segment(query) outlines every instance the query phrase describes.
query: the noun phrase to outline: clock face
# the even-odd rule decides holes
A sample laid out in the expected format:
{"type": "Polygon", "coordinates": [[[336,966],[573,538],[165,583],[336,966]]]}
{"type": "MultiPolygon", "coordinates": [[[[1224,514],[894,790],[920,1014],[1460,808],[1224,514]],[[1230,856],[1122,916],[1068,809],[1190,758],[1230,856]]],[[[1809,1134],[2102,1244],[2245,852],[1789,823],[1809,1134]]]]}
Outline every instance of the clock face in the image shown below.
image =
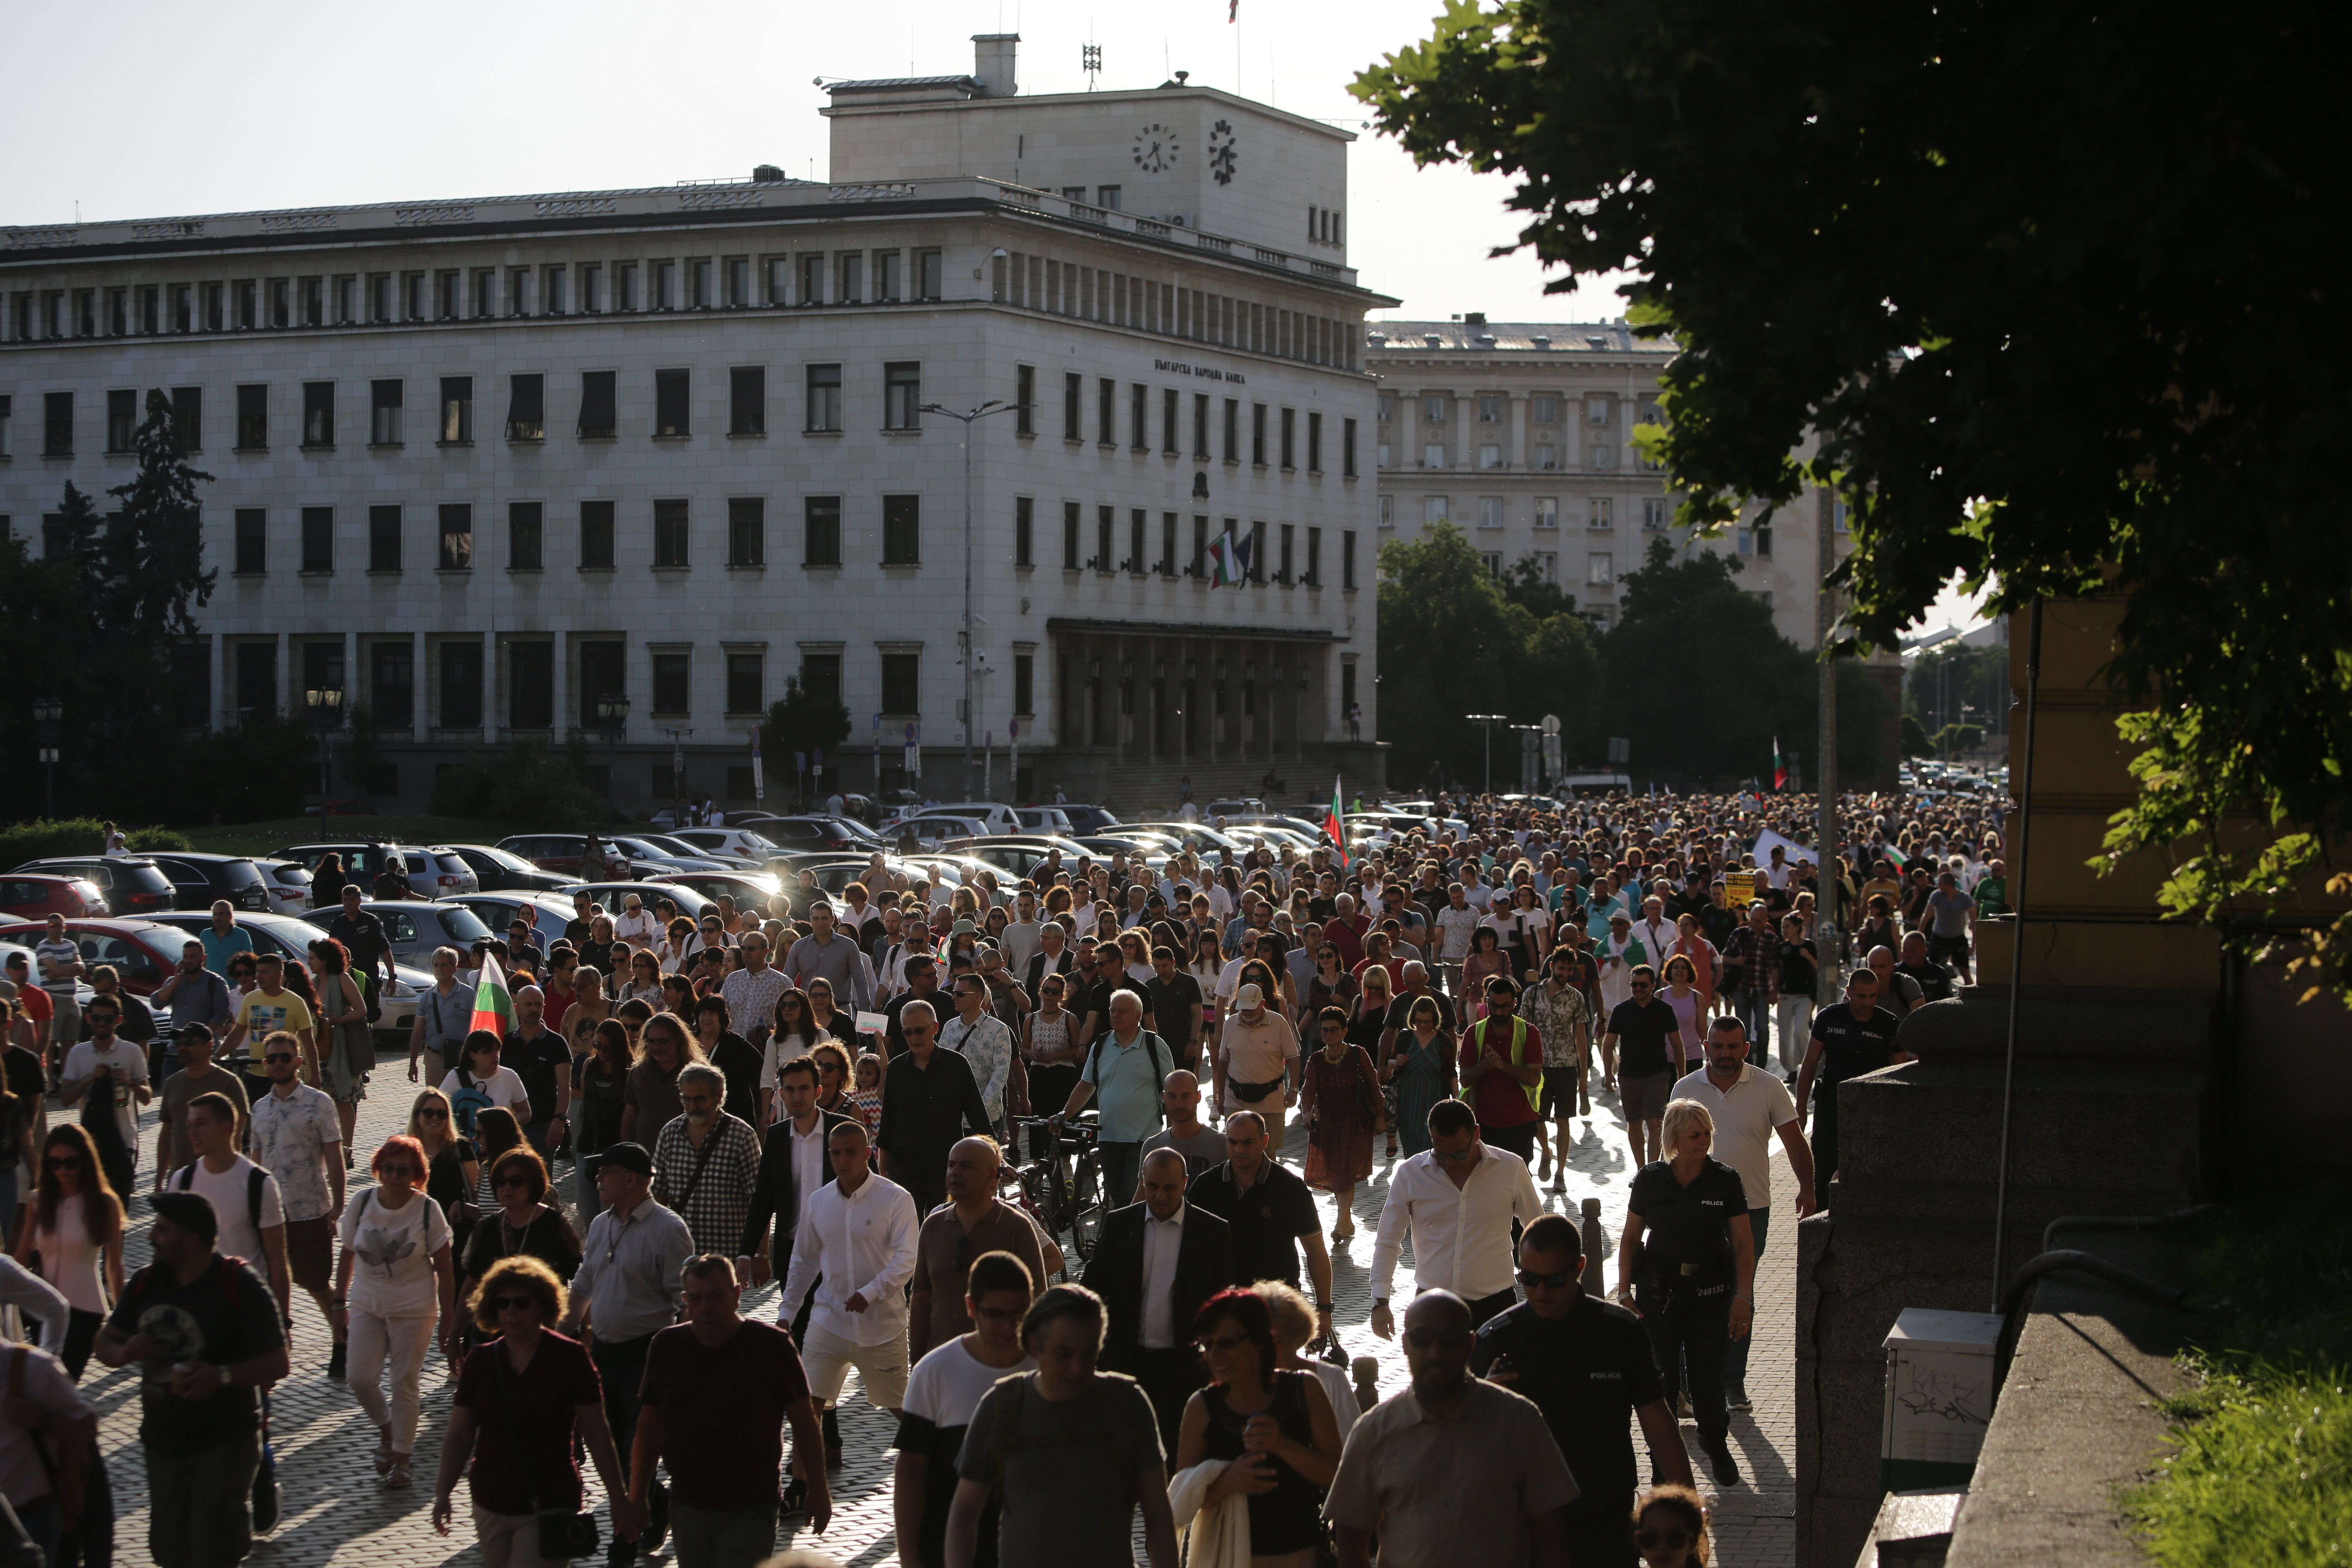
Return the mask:
{"type": "Polygon", "coordinates": [[[1168,127],[1155,123],[1144,127],[1136,136],[1132,151],[1134,163],[1145,172],[1155,174],[1164,172],[1177,162],[1179,144],[1175,133],[1168,127]]]}
{"type": "Polygon", "coordinates": [[[1236,144],[1234,132],[1228,121],[1221,119],[1214,122],[1208,142],[1208,162],[1213,179],[1221,185],[1229,184],[1234,178],[1236,160],[1236,144]]]}

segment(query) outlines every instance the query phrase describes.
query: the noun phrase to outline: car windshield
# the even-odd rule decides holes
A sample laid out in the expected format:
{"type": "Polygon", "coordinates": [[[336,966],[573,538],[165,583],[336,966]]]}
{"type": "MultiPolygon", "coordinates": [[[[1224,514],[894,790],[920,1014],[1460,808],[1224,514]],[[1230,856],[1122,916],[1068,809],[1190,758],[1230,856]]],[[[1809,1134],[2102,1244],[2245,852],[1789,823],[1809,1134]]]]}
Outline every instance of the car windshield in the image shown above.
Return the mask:
{"type": "Polygon", "coordinates": [[[264,884],[258,868],[248,859],[234,859],[219,863],[223,879],[227,887],[237,889],[264,884]]]}
{"type": "Polygon", "coordinates": [[[454,942],[469,942],[474,940],[492,936],[492,932],[472,911],[461,906],[436,906],[436,911],[439,917],[447,938],[454,942]]]}
{"type": "Polygon", "coordinates": [[[489,847],[469,847],[470,853],[488,860],[499,868],[512,871],[534,871],[538,868],[529,861],[507,850],[489,847]]]}

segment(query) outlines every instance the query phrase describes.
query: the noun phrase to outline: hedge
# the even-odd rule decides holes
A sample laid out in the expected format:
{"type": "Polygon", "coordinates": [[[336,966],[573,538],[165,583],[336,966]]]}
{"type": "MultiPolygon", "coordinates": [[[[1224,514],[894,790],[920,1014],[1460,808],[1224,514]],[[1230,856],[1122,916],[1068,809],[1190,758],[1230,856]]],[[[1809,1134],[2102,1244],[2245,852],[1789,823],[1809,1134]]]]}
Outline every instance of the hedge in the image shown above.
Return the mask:
{"type": "MultiPolygon", "coordinates": [[[[105,824],[94,817],[59,819],[37,819],[0,827],[0,868],[15,868],[33,859],[102,853],[105,843],[105,824]]],[[[170,828],[151,826],[128,829],[129,846],[132,851],[193,848],[192,841],[184,834],[170,828]]]]}

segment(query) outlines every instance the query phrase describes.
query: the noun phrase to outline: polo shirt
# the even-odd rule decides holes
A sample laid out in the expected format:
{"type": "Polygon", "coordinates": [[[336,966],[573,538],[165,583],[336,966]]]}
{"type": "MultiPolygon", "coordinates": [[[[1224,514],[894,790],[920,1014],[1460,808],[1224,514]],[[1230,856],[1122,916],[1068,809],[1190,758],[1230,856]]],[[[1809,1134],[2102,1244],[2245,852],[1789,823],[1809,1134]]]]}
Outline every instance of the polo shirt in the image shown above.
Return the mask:
{"type": "Polygon", "coordinates": [[[1780,1077],[1743,1062],[1740,1076],[1728,1091],[1717,1088],[1703,1067],[1676,1081],[1671,1098],[1694,1100],[1706,1107],[1715,1121],[1714,1156],[1738,1173],[1751,1209],[1769,1206],[1770,1185],[1769,1155],[1776,1130],[1797,1120],[1794,1100],[1780,1077]]]}
{"type": "Polygon", "coordinates": [[[1236,1272],[1244,1279],[1281,1279],[1296,1287],[1301,1279],[1297,1238],[1320,1233],[1320,1223],[1312,1194],[1302,1177],[1276,1161],[1268,1152],[1258,1181],[1245,1189],[1239,1185],[1229,1160],[1211,1169],[1191,1182],[1187,1201],[1224,1220],[1230,1227],[1236,1272]]]}
{"type": "Polygon", "coordinates": [[[1629,1511],[1639,1481],[1630,1419],[1633,1411],[1663,1399],[1663,1389],[1644,1329],[1628,1310],[1580,1290],[1566,1318],[1549,1321],[1525,1302],[1502,1312],[1480,1328],[1470,1352],[1469,1370],[1484,1377],[1500,1355],[1508,1355],[1517,1374],[1511,1390],[1536,1404],[1589,1504],[1622,1520],[1629,1511]]]}
{"type": "Polygon", "coordinates": [[[1644,1077],[1671,1070],[1682,1065],[1669,1043],[1669,1036],[1679,1028],[1679,1019],[1672,1007],[1654,995],[1647,1003],[1623,1001],[1611,1010],[1605,1032],[1617,1037],[1620,1078],[1644,1077]]]}
{"type": "Polygon", "coordinates": [[[1100,1141],[1116,1143],[1139,1142],[1158,1131],[1162,1123],[1160,1092],[1162,1075],[1179,1066],[1167,1044],[1150,1032],[1139,1028],[1131,1041],[1122,1045],[1115,1032],[1108,1030],[1088,1052],[1081,1072],[1081,1080],[1094,1087],[1100,1141]]]}
{"type": "Polygon", "coordinates": [[[255,944],[251,936],[235,925],[226,934],[218,933],[208,923],[196,932],[205,951],[205,968],[224,979],[227,977],[229,961],[236,953],[254,952],[255,944]]]}
{"type": "Polygon", "coordinates": [[[1670,1161],[1658,1161],[1643,1166],[1634,1178],[1628,1194],[1628,1210],[1642,1216],[1647,1228],[1647,1257],[1654,1265],[1717,1264],[1728,1267],[1733,1258],[1727,1222],[1734,1216],[1745,1216],[1749,1206],[1742,1182],[1731,1168],[1710,1155],[1687,1186],[1676,1179],[1670,1161]]]}
{"type": "Polygon", "coordinates": [[[1528,1520],[1574,1502],[1580,1489],[1536,1404],[1485,1380],[1472,1380],[1454,1410],[1443,1415],[1430,1415],[1409,1387],[1366,1412],[1351,1430],[1325,1502],[1324,1518],[1335,1524],[1380,1534],[1381,1568],[1524,1568],[1533,1550],[1528,1520]]]}

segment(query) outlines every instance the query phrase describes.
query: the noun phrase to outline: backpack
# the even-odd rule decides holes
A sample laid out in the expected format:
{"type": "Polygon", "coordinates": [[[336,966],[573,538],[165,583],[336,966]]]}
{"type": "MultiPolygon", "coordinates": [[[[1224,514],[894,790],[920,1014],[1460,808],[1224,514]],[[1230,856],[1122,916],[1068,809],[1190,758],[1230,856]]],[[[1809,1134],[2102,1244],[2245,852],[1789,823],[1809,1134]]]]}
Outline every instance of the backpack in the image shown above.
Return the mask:
{"type": "Polygon", "coordinates": [[[461,1087],[450,1096],[453,1118],[462,1131],[469,1138],[473,1135],[478,1113],[483,1110],[493,1108],[496,1103],[486,1090],[462,1067],[457,1069],[461,1087]]]}
{"type": "MultiPolygon", "coordinates": [[[[1162,1053],[1166,1049],[1164,1041],[1154,1031],[1143,1030],[1141,1042],[1149,1053],[1155,1071],[1155,1091],[1163,1087],[1165,1079],[1172,1066],[1162,1064],[1162,1053]]],[[[1108,1026],[1091,1046],[1084,1071],[1099,1089],[1099,1077],[1095,1075],[1104,1043],[1112,1037],[1112,1031],[1108,1026]]]]}
{"type": "MultiPolygon", "coordinates": [[[[248,1173],[247,1185],[247,1207],[249,1223],[257,1236],[262,1228],[263,1200],[269,1176],[267,1171],[257,1164],[248,1173]]],[[[191,1190],[197,1163],[193,1162],[178,1173],[173,1184],[174,1189],[184,1192],[191,1190]]]]}

